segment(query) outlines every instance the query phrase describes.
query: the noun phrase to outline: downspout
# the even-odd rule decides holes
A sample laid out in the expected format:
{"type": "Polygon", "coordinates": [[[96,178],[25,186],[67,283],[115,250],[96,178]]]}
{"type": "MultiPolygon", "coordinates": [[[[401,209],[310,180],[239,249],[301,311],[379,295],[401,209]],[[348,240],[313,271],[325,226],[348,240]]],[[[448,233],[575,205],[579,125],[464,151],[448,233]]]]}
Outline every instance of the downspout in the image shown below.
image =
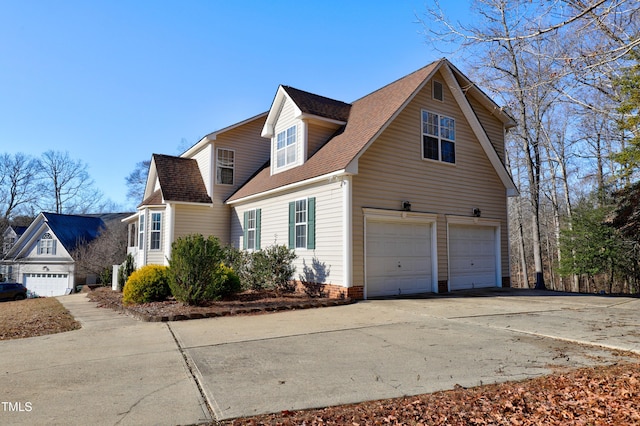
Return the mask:
{"type": "Polygon", "coordinates": [[[175,228],[175,220],[174,209],[171,203],[167,203],[166,208],[166,223],[168,228],[167,233],[164,244],[165,244],[163,250],[165,259],[163,260],[168,267],[168,261],[171,256],[171,250],[172,244],[174,240],[175,228]]]}

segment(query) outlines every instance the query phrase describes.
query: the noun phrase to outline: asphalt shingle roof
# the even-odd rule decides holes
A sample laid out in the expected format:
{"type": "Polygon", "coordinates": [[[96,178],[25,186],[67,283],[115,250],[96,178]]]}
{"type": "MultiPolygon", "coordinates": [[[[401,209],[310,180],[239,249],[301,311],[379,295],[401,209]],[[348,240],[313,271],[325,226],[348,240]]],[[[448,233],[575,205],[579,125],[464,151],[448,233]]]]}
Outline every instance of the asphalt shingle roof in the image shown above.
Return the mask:
{"type": "MultiPolygon", "coordinates": [[[[230,197],[227,201],[233,201],[280,187],[344,169],[354,160],[373,138],[377,136],[380,132],[394,116],[416,92],[426,80],[437,68],[441,61],[436,61],[352,103],[349,110],[347,123],[342,130],[327,142],[301,166],[286,171],[271,175],[269,165],[265,167],[230,197]]],[[[285,88],[294,101],[308,95],[301,95],[298,90],[295,95],[291,95],[290,88],[285,88]]],[[[302,109],[301,105],[297,106],[302,109]]]]}
{"type": "Polygon", "coordinates": [[[351,107],[350,104],[304,91],[288,86],[282,86],[283,88],[302,112],[344,122],[348,120],[351,107]]]}
{"type": "Polygon", "coordinates": [[[181,202],[204,203],[209,204],[213,202],[208,194],[196,160],[192,159],[158,154],[154,154],[152,159],[155,163],[156,171],[160,186],[161,194],[157,191],[149,197],[143,201],[141,205],[162,204],[162,198],[166,201],[181,202]]]}

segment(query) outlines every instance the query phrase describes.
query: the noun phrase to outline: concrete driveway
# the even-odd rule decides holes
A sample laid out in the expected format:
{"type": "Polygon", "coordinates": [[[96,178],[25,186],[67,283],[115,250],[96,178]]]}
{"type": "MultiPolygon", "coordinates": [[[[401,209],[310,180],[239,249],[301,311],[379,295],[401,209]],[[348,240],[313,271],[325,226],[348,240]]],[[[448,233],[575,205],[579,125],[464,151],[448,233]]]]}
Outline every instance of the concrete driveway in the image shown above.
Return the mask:
{"type": "Polygon", "coordinates": [[[365,301],[352,305],[243,317],[227,317],[160,324],[139,322],[105,309],[97,309],[81,295],[59,298],[84,325],[80,331],[0,343],[0,400],[31,403],[31,411],[8,412],[0,406],[0,424],[86,424],[190,424],[269,412],[316,407],[430,392],[460,386],[469,386],[520,379],[551,373],[554,369],[616,362],[630,358],[618,350],[640,353],[640,298],[565,295],[527,290],[496,289],[473,293],[421,298],[365,301]]]}

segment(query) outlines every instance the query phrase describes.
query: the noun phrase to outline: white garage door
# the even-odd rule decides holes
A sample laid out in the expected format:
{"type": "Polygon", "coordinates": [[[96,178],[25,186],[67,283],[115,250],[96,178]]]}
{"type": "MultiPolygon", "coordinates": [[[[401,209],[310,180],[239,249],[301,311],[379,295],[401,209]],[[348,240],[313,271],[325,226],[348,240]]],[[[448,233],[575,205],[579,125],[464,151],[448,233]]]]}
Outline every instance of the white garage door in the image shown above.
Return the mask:
{"type": "Polygon", "coordinates": [[[450,267],[449,278],[450,290],[470,289],[492,287],[496,286],[496,234],[495,227],[483,226],[449,225],[449,263],[450,267]]]}
{"type": "Polygon", "coordinates": [[[366,240],[366,291],[367,297],[385,296],[426,292],[432,291],[431,229],[430,224],[367,221],[366,240]]]}
{"type": "Polygon", "coordinates": [[[69,285],[69,281],[68,274],[42,273],[30,273],[24,275],[24,286],[30,291],[38,295],[43,297],[58,296],[67,294],[67,290],[69,285]]]}

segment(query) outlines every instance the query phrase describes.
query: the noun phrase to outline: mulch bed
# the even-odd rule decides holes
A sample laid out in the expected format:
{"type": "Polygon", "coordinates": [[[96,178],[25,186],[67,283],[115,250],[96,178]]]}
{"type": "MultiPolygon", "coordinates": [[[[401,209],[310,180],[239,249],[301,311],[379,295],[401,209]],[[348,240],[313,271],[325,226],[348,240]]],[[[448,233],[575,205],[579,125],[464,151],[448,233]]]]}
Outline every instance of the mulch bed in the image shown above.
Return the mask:
{"type": "Polygon", "coordinates": [[[56,298],[51,297],[49,298],[39,298],[8,302],[3,302],[0,306],[0,340],[7,340],[47,335],[79,329],[81,326],[56,298]]]}
{"type": "Polygon", "coordinates": [[[100,287],[88,293],[89,299],[97,303],[98,307],[110,308],[129,315],[146,322],[163,322],[237,315],[252,315],[285,310],[295,310],[343,305],[356,302],[352,299],[312,298],[304,294],[281,294],[271,291],[248,291],[235,295],[231,298],[209,302],[201,306],[187,306],[175,300],[171,300],[124,306],[122,302],[122,293],[110,289],[106,287],[100,287]]]}

